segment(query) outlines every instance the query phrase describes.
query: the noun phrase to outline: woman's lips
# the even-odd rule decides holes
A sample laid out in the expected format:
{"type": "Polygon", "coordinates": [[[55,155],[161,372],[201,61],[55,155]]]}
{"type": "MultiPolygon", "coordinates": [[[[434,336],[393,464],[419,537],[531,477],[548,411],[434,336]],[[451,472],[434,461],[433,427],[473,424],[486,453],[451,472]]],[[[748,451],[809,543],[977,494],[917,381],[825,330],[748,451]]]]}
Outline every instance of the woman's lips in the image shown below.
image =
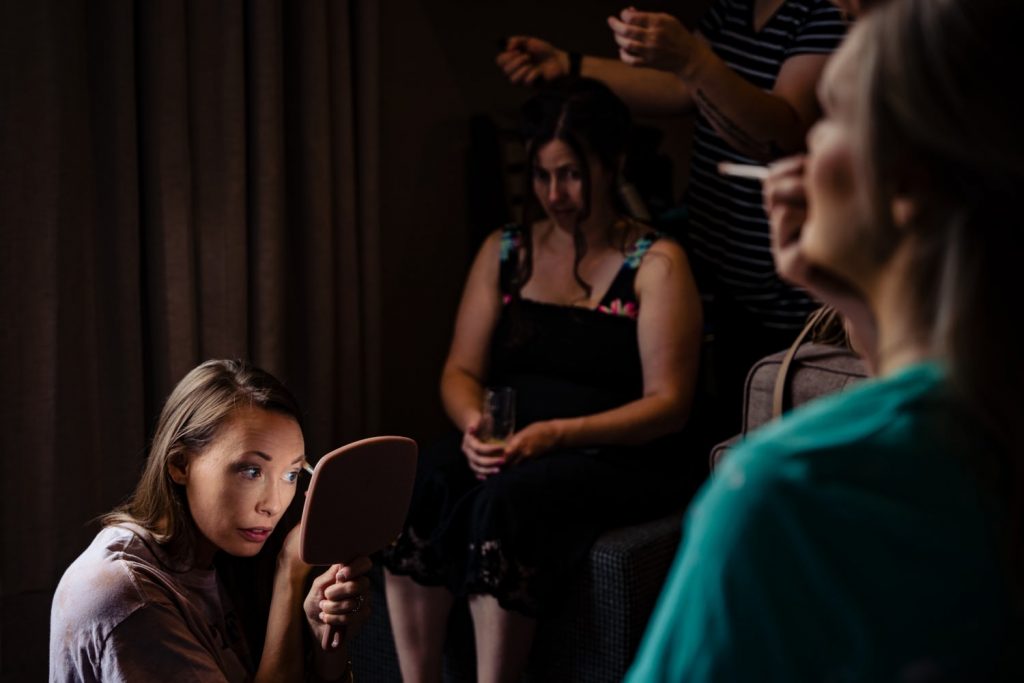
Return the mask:
{"type": "Polygon", "coordinates": [[[247,540],[251,542],[261,543],[265,541],[273,529],[265,528],[246,528],[244,529],[239,529],[240,534],[247,540]]]}

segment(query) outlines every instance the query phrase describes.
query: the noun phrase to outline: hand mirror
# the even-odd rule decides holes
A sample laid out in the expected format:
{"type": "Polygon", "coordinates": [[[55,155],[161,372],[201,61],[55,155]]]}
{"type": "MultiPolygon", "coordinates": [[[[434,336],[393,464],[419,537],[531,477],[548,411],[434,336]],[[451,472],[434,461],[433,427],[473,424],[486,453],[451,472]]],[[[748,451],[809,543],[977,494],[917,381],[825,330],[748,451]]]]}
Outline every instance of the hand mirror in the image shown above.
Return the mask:
{"type": "MultiPolygon", "coordinates": [[[[405,437],[381,436],[360,440],[338,448],[321,458],[314,469],[304,505],[301,523],[300,556],[307,564],[320,565],[347,563],[360,556],[367,556],[384,548],[398,536],[405,520],[413,488],[418,450],[415,441],[405,437]]],[[[334,628],[324,638],[324,647],[334,639],[334,628]]]]}

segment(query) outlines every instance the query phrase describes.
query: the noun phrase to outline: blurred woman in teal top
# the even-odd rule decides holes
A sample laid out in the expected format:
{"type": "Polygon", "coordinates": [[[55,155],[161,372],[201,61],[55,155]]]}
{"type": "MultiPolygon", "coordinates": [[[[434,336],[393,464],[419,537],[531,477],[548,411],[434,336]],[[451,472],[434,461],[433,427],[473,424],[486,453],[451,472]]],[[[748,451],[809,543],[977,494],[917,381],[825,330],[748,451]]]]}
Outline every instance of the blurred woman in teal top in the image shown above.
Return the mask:
{"type": "Polygon", "coordinates": [[[627,681],[958,681],[1021,680],[1019,626],[1024,365],[1014,328],[1021,308],[1019,194],[1024,186],[1024,108],[1012,88],[1024,68],[1017,32],[1024,23],[1024,4],[1002,0],[893,0],[860,21],[826,70],[819,93],[825,116],[808,135],[808,155],[797,162],[808,201],[799,229],[780,241],[778,226],[793,217],[769,200],[781,269],[797,274],[820,298],[839,307],[855,322],[879,377],[800,409],[754,434],[729,456],[691,506],[678,555],[627,681]]]}

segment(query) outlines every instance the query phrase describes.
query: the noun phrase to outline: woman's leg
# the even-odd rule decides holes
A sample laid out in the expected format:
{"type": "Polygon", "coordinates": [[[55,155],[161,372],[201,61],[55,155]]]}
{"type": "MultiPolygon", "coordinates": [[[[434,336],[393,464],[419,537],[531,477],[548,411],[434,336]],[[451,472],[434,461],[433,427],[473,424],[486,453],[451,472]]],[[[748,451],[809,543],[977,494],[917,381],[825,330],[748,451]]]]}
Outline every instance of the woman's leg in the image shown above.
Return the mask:
{"type": "Polygon", "coordinates": [[[518,682],[525,668],[536,628],[536,620],[519,613],[503,609],[494,596],[477,594],[469,597],[469,606],[473,622],[476,647],[478,683],[518,682]]]}
{"type": "Polygon", "coordinates": [[[442,657],[448,617],[454,600],[452,593],[444,586],[423,586],[407,576],[396,575],[385,569],[385,586],[389,615],[396,645],[403,683],[439,683],[442,679],[442,657]]]}

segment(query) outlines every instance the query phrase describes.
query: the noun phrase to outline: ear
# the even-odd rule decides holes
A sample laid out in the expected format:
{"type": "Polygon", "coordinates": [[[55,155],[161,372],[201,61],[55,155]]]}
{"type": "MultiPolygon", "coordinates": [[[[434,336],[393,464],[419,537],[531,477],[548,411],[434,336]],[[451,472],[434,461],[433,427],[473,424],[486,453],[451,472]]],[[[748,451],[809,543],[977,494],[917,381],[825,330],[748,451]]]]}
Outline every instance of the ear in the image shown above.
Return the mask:
{"type": "Polygon", "coordinates": [[[890,215],[893,225],[903,233],[912,232],[921,217],[921,209],[920,198],[932,196],[934,184],[929,168],[918,161],[902,159],[895,168],[890,203],[890,215]]]}
{"type": "Polygon", "coordinates": [[[179,452],[173,454],[168,460],[168,473],[172,480],[177,484],[186,485],[188,480],[188,472],[190,459],[187,453],[179,452]]]}

